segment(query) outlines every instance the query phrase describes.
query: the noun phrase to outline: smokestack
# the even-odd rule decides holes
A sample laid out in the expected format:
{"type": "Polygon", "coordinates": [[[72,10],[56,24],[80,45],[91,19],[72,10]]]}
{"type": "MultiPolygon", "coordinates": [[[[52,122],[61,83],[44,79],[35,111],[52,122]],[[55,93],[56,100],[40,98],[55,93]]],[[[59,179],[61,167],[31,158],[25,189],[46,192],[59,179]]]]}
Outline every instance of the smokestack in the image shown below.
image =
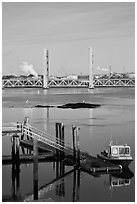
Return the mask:
{"type": "Polygon", "coordinates": [[[44,48],[44,64],[43,79],[43,88],[48,89],[46,88],[50,88],[48,86],[49,72],[49,53],[47,49],[48,48],[44,48]]]}
{"type": "Polygon", "coordinates": [[[92,50],[93,50],[91,46],[89,49],[89,89],[93,89],[94,88],[93,81],[93,57],[92,50]]]}

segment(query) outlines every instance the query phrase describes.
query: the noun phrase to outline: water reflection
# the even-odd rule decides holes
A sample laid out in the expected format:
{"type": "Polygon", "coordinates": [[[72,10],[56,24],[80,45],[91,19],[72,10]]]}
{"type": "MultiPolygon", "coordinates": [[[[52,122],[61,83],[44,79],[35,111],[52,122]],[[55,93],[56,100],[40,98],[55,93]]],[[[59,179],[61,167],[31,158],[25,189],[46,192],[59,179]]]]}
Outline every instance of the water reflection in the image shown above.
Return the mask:
{"type": "Polygon", "coordinates": [[[91,135],[90,140],[93,134],[93,109],[89,109],[89,121],[90,129],[89,127],[90,135],[89,133],[90,137],[91,135]]]}
{"type": "Polygon", "coordinates": [[[45,132],[49,132],[49,118],[50,114],[49,116],[50,112],[49,108],[43,108],[43,112],[44,126],[44,130],[45,132]]]}
{"type": "MultiPolygon", "coordinates": [[[[72,175],[72,181],[73,179],[72,186],[72,192],[70,200],[73,202],[77,202],[80,201],[80,187],[81,179],[80,174],[81,176],[81,170],[74,167],[74,168],[69,171],[65,172],[65,168],[66,164],[62,161],[53,161],[53,165],[55,173],[55,177],[53,180],[41,187],[38,187],[39,180],[38,175],[38,166],[39,164],[37,159],[33,161],[33,193],[31,193],[25,196],[21,196],[20,189],[20,173],[21,175],[20,166],[21,164],[17,158],[17,155],[15,158],[15,151],[12,150],[12,157],[14,154],[14,158],[12,161],[11,177],[12,183],[12,189],[11,196],[12,196],[11,200],[18,201],[29,201],[38,200],[40,201],[46,198],[49,191],[54,191],[57,197],[64,198],[66,194],[65,191],[66,191],[65,186],[65,178],[70,175],[72,175]]],[[[125,187],[130,185],[130,181],[133,176],[134,176],[133,172],[129,169],[125,169],[120,172],[107,173],[105,172],[95,172],[90,173],[91,176],[96,177],[100,177],[105,174],[107,175],[108,180],[104,180],[104,185],[108,185],[109,186],[111,190],[116,187],[125,187]]],[[[86,174],[86,172],[83,173],[86,174]]]]}

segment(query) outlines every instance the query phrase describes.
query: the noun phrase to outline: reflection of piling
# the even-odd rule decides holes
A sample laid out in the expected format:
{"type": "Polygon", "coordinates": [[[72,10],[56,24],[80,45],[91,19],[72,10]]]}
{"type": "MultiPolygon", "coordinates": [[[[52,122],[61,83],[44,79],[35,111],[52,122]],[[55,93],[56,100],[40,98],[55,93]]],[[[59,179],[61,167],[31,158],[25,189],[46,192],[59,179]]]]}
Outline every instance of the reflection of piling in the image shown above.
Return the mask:
{"type": "MultiPolygon", "coordinates": [[[[56,179],[62,177],[65,173],[65,166],[63,161],[57,161],[56,164],[56,179]]],[[[63,177],[61,181],[58,185],[57,183],[56,190],[56,195],[58,195],[62,197],[66,196],[65,195],[65,190],[64,179],[63,177]]]]}
{"type": "Polygon", "coordinates": [[[80,195],[79,197],[80,190],[80,169],[76,170],[78,169],[74,168],[73,183],[73,202],[79,201],[79,200],[80,195]]]}
{"type": "Polygon", "coordinates": [[[34,192],[34,200],[38,200],[38,143],[37,138],[34,137],[33,142],[33,163],[34,161],[33,166],[33,184],[34,190],[33,188],[34,192]]]}
{"type": "Polygon", "coordinates": [[[20,181],[19,177],[20,169],[19,154],[19,136],[17,135],[13,135],[12,138],[12,192],[13,198],[14,198],[18,199],[20,195],[19,187],[20,185],[20,181]]]}
{"type": "Polygon", "coordinates": [[[73,202],[77,201],[76,200],[76,169],[74,168],[73,182],[73,202]]]}

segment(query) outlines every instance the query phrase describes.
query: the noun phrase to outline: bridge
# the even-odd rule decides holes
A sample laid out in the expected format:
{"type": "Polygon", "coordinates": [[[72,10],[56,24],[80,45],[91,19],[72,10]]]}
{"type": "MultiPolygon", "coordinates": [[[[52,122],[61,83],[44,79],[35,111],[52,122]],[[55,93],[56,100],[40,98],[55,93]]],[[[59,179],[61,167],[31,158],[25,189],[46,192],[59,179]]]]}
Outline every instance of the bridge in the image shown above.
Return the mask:
{"type": "MultiPolygon", "coordinates": [[[[44,84],[43,77],[39,77],[37,78],[16,78],[6,79],[2,79],[2,87],[5,88],[43,88],[44,84]]],[[[47,88],[87,88],[89,87],[89,80],[71,79],[50,79],[49,77],[47,84],[47,88]]],[[[113,79],[109,78],[105,79],[95,79],[94,77],[93,82],[93,86],[94,88],[105,87],[135,87],[135,79],[131,78],[117,78],[113,79]]]]}

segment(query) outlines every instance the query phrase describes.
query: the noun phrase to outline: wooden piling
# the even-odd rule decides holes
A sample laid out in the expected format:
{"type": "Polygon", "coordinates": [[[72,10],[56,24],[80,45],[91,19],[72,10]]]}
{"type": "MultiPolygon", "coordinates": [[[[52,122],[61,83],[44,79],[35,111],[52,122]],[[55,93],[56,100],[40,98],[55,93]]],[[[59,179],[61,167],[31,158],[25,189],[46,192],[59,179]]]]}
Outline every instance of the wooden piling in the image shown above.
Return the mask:
{"type": "Polygon", "coordinates": [[[33,142],[33,186],[34,196],[34,200],[38,200],[38,142],[36,137],[34,137],[33,142]]]}
{"type": "Polygon", "coordinates": [[[61,131],[62,135],[62,145],[63,147],[62,156],[63,160],[65,155],[64,150],[64,144],[65,146],[64,139],[64,124],[62,122],[61,126],[62,125],[61,129],[62,127],[61,131]]]}
{"type": "Polygon", "coordinates": [[[19,162],[19,136],[17,135],[13,135],[12,138],[12,160],[15,161],[19,162]]]}
{"type": "MultiPolygon", "coordinates": [[[[61,123],[58,124],[59,132],[59,144],[62,145],[61,143],[62,139],[62,132],[61,123]]],[[[62,150],[59,150],[59,159],[61,159],[62,154],[62,150]]]]}
{"type": "Polygon", "coordinates": [[[72,126],[72,130],[73,142],[73,153],[74,161],[74,165],[76,162],[76,144],[75,131],[76,127],[72,126]]]}
{"type": "Polygon", "coordinates": [[[76,131],[76,140],[77,154],[77,164],[79,168],[80,166],[80,151],[79,138],[79,128],[77,126],[76,131]]]}
{"type": "Polygon", "coordinates": [[[21,124],[21,140],[25,139],[24,138],[24,129],[23,128],[24,124],[21,124]]]}
{"type": "MultiPolygon", "coordinates": [[[[58,144],[59,131],[58,128],[58,123],[55,124],[56,137],[56,143],[58,144]]],[[[57,149],[56,148],[56,153],[58,159],[59,154],[59,150],[57,149]]]]}

